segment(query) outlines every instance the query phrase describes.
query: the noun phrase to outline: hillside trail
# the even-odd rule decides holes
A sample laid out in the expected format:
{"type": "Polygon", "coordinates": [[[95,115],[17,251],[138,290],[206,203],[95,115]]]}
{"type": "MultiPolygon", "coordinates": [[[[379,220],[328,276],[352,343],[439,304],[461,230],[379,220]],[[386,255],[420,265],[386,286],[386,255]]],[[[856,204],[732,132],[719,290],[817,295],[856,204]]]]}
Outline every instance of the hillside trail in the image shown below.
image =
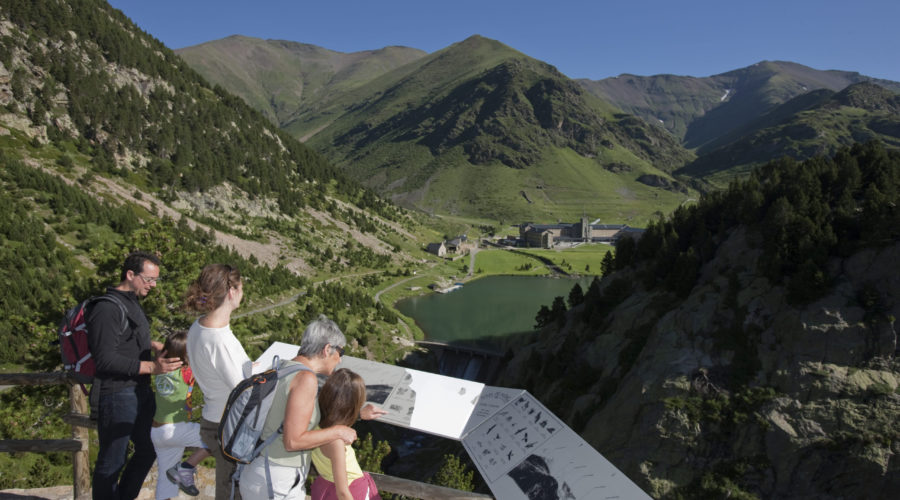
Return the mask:
{"type": "MultiPolygon", "coordinates": [[[[302,296],[306,294],[306,291],[302,291],[282,299],[277,302],[232,315],[232,319],[237,319],[248,316],[269,311],[278,308],[288,305],[295,302],[302,296]]],[[[358,273],[355,273],[337,276],[315,282],[311,285],[327,284],[345,278],[357,277],[385,272],[380,270],[375,270],[358,273]]],[[[253,336],[248,338],[249,341],[259,340],[268,336],[268,333],[253,336]]]]}
{"type": "MultiPolygon", "coordinates": [[[[379,303],[382,294],[396,287],[412,280],[420,277],[415,275],[394,283],[385,288],[378,291],[374,296],[374,301],[379,303]]],[[[402,320],[398,320],[398,324],[400,324],[404,330],[408,339],[413,339],[413,334],[408,325],[402,320]]]]}
{"type": "MultiPolygon", "coordinates": [[[[232,318],[236,319],[247,316],[264,312],[284,306],[296,301],[300,297],[306,294],[305,290],[276,302],[237,314],[232,315],[232,318]]],[[[385,272],[380,270],[374,270],[359,273],[355,273],[337,276],[316,282],[313,282],[312,285],[316,285],[330,283],[334,281],[346,278],[363,276],[371,274],[375,274],[385,272]]]]}

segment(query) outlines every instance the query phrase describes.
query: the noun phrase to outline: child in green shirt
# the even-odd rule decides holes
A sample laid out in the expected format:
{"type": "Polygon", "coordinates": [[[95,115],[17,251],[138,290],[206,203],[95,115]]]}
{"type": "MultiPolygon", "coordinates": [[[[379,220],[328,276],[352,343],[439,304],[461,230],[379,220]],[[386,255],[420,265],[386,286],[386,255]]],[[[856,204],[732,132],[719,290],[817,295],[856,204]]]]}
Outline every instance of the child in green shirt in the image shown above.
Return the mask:
{"type": "Polygon", "coordinates": [[[162,500],[177,497],[179,489],[194,497],[200,493],[194,483],[195,466],[211,454],[200,439],[200,424],[191,420],[192,414],[191,397],[194,381],[187,359],[186,346],[187,331],[180,331],[169,334],[163,348],[169,358],[179,357],[183,362],[181,369],[171,372],[157,375],[154,382],[156,394],[156,410],[151,430],[151,438],[157,455],[158,475],[156,493],[156,500],[162,500]],[[183,462],[179,463],[186,447],[200,448],[183,462]]]}

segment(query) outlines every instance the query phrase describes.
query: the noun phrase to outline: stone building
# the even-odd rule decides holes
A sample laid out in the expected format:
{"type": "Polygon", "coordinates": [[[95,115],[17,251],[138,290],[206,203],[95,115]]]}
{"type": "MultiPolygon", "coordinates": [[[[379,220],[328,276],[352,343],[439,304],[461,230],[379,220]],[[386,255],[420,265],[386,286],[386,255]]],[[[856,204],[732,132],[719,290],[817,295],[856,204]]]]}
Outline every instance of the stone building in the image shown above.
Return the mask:
{"type": "Polygon", "coordinates": [[[519,226],[519,240],[524,247],[552,248],[561,243],[596,243],[601,242],[612,243],[624,234],[628,233],[633,236],[643,230],[620,224],[609,224],[589,223],[587,217],[582,217],[579,222],[569,223],[545,224],[524,223],[519,226]]]}

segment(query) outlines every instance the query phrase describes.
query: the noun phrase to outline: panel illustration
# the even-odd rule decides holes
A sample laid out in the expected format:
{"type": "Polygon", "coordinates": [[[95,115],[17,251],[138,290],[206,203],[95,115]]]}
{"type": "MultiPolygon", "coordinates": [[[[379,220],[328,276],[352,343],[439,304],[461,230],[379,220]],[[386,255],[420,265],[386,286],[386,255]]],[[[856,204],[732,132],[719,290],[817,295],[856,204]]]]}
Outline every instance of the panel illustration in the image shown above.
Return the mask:
{"type": "MultiPolygon", "coordinates": [[[[550,500],[588,499],[592,500],[611,499],[647,499],[651,498],[592,447],[525,390],[518,396],[466,434],[462,440],[464,447],[496,497],[501,499],[550,500]]],[[[485,387],[486,394],[499,388],[485,387]]]]}

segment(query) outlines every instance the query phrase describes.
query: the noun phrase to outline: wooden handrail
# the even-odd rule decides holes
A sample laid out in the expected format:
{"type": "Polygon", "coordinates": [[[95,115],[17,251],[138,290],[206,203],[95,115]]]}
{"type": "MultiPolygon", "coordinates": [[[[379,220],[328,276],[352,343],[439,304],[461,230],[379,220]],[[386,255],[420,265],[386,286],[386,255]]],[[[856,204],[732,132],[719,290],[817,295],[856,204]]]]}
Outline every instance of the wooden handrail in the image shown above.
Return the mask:
{"type": "MultiPolygon", "coordinates": [[[[70,412],[62,420],[72,426],[72,439],[36,440],[0,440],[0,452],[73,452],[73,474],[74,496],[76,500],[86,499],[90,497],[89,429],[96,428],[96,423],[89,418],[87,398],[80,386],[67,372],[53,372],[49,373],[24,373],[0,374],[0,385],[52,385],[69,384],[70,412]]],[[[379,490],[409,497],[432,500],[481,500],[494,498],[488,495],[463,491],[382,474],[371,473],[379,490]]]]}
{"type": "Polygon", "coordinates": [[[62,416],[62,420],[68,424],[77,427],[96,430],[97,425],[95,421],[90,419],[89,414],[75,413],[70,413],[62,416]]]}
{"type": "Polygon", "coordinates": [[[51,372],[49,373],[0,373],[0,385],[23,385],[27,386],[34,385],[47,385],[78,384],[65,372],[51,372]]]}
{"type": "Polygon", "coordinates": [[[0,452],[6,452],[10,453],[19,452],[70,452],[81,451],[82,447],[82,443],[75,439],[48,439],[46,440],[0,440],[0,452]]]}
{"type": "Polygon", "coordinates": [[[441,486],[375,473],[370,473],[379,490],[410,497],[431,500],[477,500],[492,499],[493,496],[458,490],[441,486]]]}

